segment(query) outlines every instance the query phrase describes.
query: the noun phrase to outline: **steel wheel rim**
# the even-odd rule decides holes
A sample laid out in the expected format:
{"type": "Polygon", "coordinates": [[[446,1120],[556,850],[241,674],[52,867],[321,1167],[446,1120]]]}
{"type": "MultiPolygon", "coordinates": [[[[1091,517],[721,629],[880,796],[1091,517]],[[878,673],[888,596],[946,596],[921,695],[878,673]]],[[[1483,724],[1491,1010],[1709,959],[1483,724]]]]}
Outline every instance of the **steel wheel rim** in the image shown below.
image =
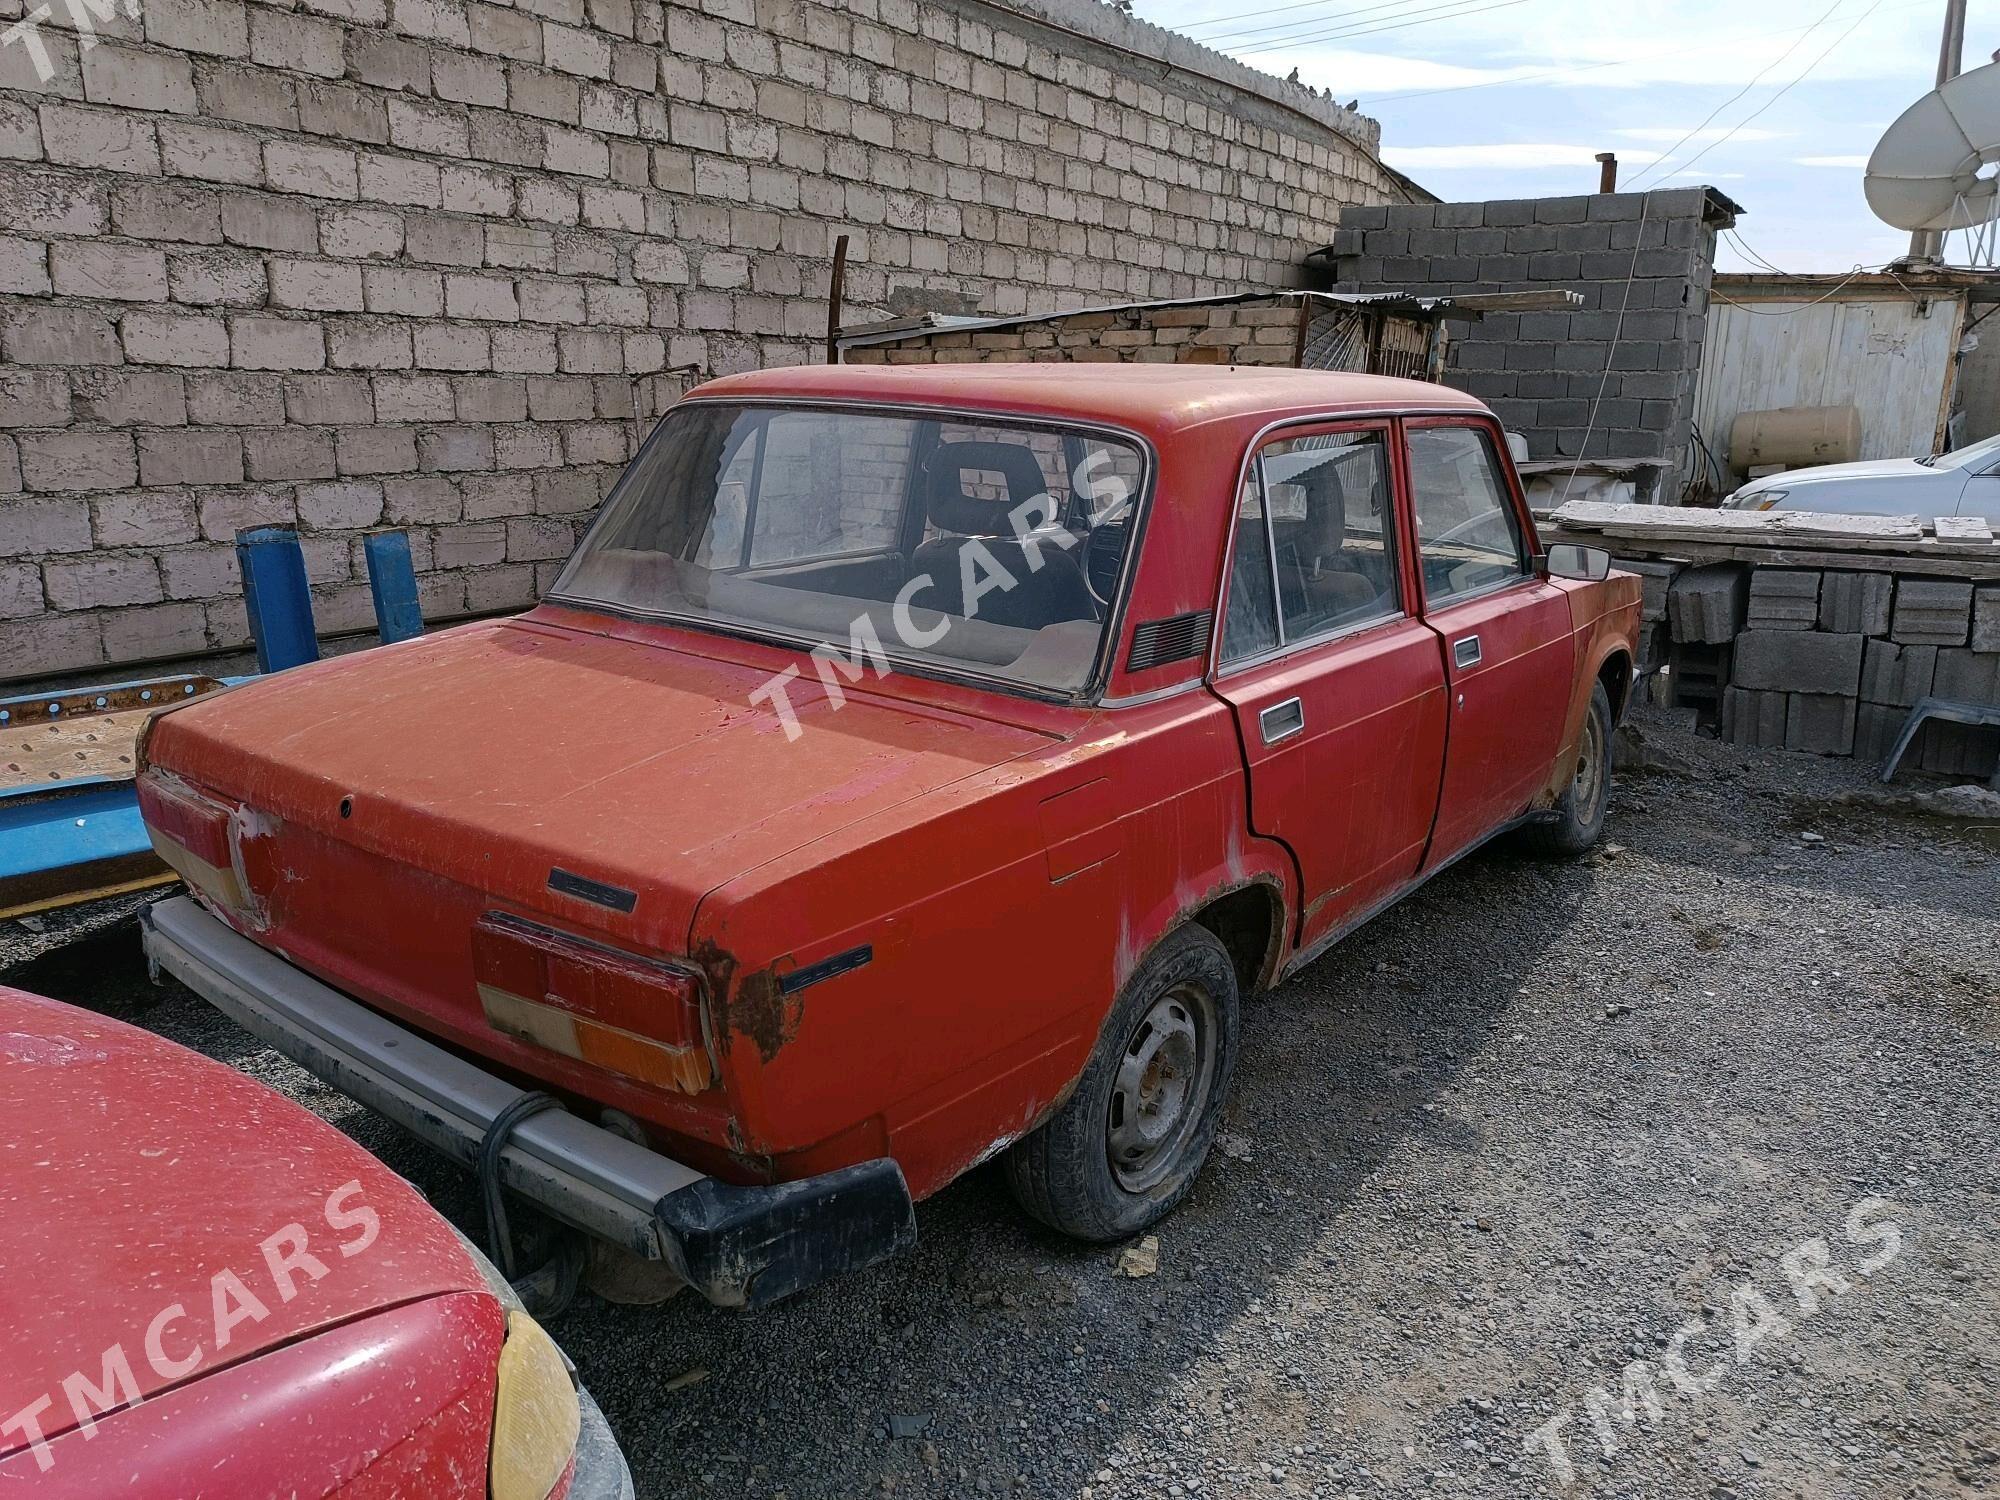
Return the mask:
{"type": "Polygon", "coordinates": [[[1200,987],[1191,983],[1176,986],[1157,998],[1129,1035],[1114,1076],[1106,1123],[1108,1161],[1120,1186],[1133,1194],[1150,1190],[1175,1173],[1198,1130],[1211,1087],[1215,1065],[1216,1010],[1213,999],[1200,987]]]}
{"type": "Polygon", "coordinates": [[[1584,730],[1584,745],[1574,784],[1574,802],[1579,816],[1587,823],[1595,817],[1606,781],[1605,772],[1604,739],[1598,715],[1594,712],[1587,715],[1584,730]]]}

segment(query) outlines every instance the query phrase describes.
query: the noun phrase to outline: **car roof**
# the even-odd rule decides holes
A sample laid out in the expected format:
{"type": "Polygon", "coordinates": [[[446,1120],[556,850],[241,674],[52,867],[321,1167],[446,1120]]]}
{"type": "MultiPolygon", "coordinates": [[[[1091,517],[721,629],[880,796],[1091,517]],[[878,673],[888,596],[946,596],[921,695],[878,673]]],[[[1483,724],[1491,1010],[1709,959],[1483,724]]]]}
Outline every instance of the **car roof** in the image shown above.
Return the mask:
{"type": "Polygon", "coordinates": [[[931,405],[1104,423],[1158,435],[1220,421],[1270,420],[1299,415],[1420,411],[1487,412],[1484,405],[1469,395],[1438,384],[1371,375],[1271,367],[1090,362],[1039,362],[885,366],[815,365],[770,369],[719,378],[688,393],[694,398],[841,400],[889,405],[931,405]]]}

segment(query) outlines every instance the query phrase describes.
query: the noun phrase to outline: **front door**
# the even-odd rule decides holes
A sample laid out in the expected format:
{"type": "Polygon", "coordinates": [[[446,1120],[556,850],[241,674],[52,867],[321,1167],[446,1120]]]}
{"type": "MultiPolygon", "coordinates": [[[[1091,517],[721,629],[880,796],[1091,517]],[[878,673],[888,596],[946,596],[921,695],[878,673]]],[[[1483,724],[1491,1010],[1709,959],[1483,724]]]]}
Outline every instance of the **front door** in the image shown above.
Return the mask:
{"type": "Polygon", "coordinates": [[[1548,780],[1559,750],[1575,671],[1573,634],[1566,595],[1535,573],[1520,499],[1508,481],[1489,426],[1464,419],[1412,419],[1406,426],[1407,466],[1426,621],[1442,639],[1450,708],[1445,771],[1427,866],[1445,862],[1524,812],[1548,780]]]}
{"type": "Polygon", "coordinates": [[[1302,948],[1335,930],[1416,876],[1430,830],[1443,771],[1446,711],[1444,675],[1436,637],[1411,608],[1415,578],[1403,555],[1395,498],[1392,430],[1387,423],[1318,425],[1283,430],[1251,456],[1239,497],[1214,689],[1234,708],[1249,772],[1252,828],[1290,847],[1302,879],[1302,948]]]}

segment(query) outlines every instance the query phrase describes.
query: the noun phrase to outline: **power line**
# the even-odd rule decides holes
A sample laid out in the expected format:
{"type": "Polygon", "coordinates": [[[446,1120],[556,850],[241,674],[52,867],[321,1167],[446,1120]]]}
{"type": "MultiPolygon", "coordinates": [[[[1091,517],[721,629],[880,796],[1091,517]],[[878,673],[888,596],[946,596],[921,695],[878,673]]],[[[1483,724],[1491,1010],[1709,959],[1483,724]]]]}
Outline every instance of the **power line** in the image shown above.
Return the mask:
{"type": "Polygon", "coordinates": [[[1874,0],[1873,4],[1794,78],[1757,109],[1733,126],[1721,137],[1707,146],[1676,168],[1680,172],[1686,172],[1717,147],[1724,144],[1777,103],[1807,77],[1881,8],[1886,0],[1874,0]]]}
{"type": "MultiPolygon", "coordinates": [[[[1324,7],[1326,0],[1299,0],[1296,3],[1243,13],[1233,16],[1188,23],[1184,26],[1173,28],[1190,35],[1197,30],[1218,26],[1226,28],[1244,20],[1305,9],[1319,9],[1324,7]]],[[[1384,10],[1392,10],[1406,4],[1408,0],[1384,0],[1384,3],[1367,6],[1355,11],[1334,13],[1324,19],[1333,19],[1384,10]]]]}
{"type": "Polygon", "coordinates": [[[1733,227],[1723,231],[1724,237],[1730,241],[1744,258],[1754,266],[1781,276],[1787,274],[1768,259],[1754,250],[1733,227]]]}
{"type": "Polygon", "coordinates": [[[1370,27],[1345,29],[1324,35],[1305,35],[1238,48],[1220,48],[1240,56],[1253,55],[1290,46],[1308,44],[1406,28],[1525,4],[1528,0],[1498,0],[1496,4],[1475,5],[1422,19],[1412,19],[1370,27]]]}
{"type": "Polygon", "coordinates": [[[1756,75],[1732,96],[1717,106],[1696,126],[1659,155],[1652,165],[1635,174],[1631,183],[1635,186],[1712,123],[1718,115],[1745,96],[1771,72],[1793,55],[1813,33],[1840,9],[1846,0],[1834,0],[1833,4],[1813,22],[1776,58],[1759,70],[1756,75]]]}
{"type": "MultiPolygon", "coordinates": [[[[1577,65],[1566,65],[1518,75],[1422,90],[1410,90],[1373,96],[1361,95],[1361,104],[1372,109],[1386,103],[1433,97],[1449,94],[1537,82],[1547,79],[1568,77],[1665,59],[1711,53],[1717,44],[1712,42],[1702,46],[1609,59],[1601,62],[1577,65]]],[[[1723,43],[1731,44],[1793,34],[1810,28],[1788,27],[1720,39],[1723,43]]],[[[1908,0],[1903,4],[1895,6],[1892,12],[1928,8],[1935,0],[1908,0]]]]}
{"type": "MultiPolygon", "coordinates": [[[[1336,26],[1325,30],[1313,30],[1321,24],[1316,20],[1284,24],[1288,27],[1302,25],[1310,29],[1263,40],[1252,40],[1253,32],[1203,39],[1203,44],[1236,55],[1246,55],[1301,45],[1401,29],[1435,20],[1450,19],[1465,12],[1461,7],[1471,4],[1473,0],[1444,0],[1444,2],[1401,14],[1401,18],[1372,24],[1336,26]]],[[[1514,5],[1526,0],[1508,0],[1514,5]]]]}
{"type": "MultiPolygon", "coordinates": [[[[1347,20],[1367,14],[1365,10],[1323,16],[1312,16],[1234,32],[1226,32],[1196,39],[1206,46],[1228,48],[1231,44],[1269,33],[1289,32],[1296,36],[1312,33],[1329,21],[1339,19],[1343,23],[1330,29],[1336,32],[1360,31],[1364,27],[1345,25],[1347,20]]],[[[1389,22],[1401,17],[1428,15],[1429,10],[1445,8],[1440,4],[1414,10],[1406,9],[1406,0],[1399,0],[1398,5],[1370,7],[1366,10],[1389,10],[1393,15],[1378,18],[1365,29],[1375,29],[1376,24],[1389,22]]],[[[1274,41],[1291,39],[1272,37],[1274,41]]]]}

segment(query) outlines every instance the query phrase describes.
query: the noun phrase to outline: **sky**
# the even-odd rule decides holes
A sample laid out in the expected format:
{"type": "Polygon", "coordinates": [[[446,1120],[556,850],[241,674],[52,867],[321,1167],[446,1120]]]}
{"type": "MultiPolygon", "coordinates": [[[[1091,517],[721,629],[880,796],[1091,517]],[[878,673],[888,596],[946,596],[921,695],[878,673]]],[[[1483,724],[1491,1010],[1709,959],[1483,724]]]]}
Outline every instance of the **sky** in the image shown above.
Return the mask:
{"type": "MultiPolygon", "coordinates": [[[[1909,235],[1874,218],[1861,191],[1866,160],[1885,128],[1934,85],[1944,0],[1351,0],[1137,0],[1137,13],[1282,77],[1288,73],[1381,121],[1384,159],[1448,201],[1595,191],[1601,150],[1619,155],[1622,187],[1713,185],[1746,211],[1717,254],[1721,268],[1825,272],[1880,265],[1908,251],[1909,235]]],[[[1970,0],[1965,67],[1988,63],[2000,43],[2000,0],[1970,0]]],[[[1969,246],[1958,236],[1948,255],[1962,263],[1969,246]]]]}

